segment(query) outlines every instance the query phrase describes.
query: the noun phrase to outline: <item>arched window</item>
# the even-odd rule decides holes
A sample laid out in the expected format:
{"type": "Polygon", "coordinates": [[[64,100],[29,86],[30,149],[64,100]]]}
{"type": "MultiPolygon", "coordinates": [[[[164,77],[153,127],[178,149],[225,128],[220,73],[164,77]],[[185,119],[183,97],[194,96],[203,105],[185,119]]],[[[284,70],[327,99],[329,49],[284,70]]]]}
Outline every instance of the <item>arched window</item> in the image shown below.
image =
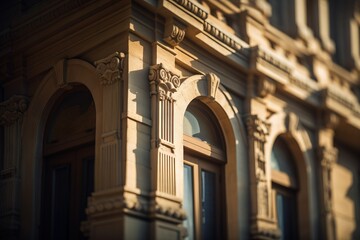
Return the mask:
{"type": "Polygon", "coordinates": [[[275,142],[271,154],[271,164],[272,188],[275,193],[275,198],[274,200],[278,225],[282,233],[281,235],[281,239],[298,239],[297,220],[297,201],[298,181],[296,169],[293,156],[285,141],[281,138],[278,138],[275,142]]]}
{"type": "Polygon", "coordinates": [[[224,196],[225,190],[223,184],[223,169],[226,162],[224,143],[220,127],[217,122],[214,114],[210,111],[206,105],[197,100],[193,100],[187,109],[183,120],[184,132],[184,208],[187,214],[187,219],[184,224],[188,231],[188,235],[187,239],[220,239],[224,237],[225,211],[223,211],[224,207],[224,196]]]}
{"type": "Polygon", "coordinates": [[[44,143],[42,185],[41,220],[41,225],[40,230],[42,239],[85,239],[80,230],[81,221],[86,220],[85,209],[87,205],[87,199],[94,188],[94,151],[95,129],[95,109],[94,102],[90,93],[86,88],[79,85],[74,85],[71,90],[66,92],[60,96],[54,105],[47,120],[44,138],[44,143]]]}

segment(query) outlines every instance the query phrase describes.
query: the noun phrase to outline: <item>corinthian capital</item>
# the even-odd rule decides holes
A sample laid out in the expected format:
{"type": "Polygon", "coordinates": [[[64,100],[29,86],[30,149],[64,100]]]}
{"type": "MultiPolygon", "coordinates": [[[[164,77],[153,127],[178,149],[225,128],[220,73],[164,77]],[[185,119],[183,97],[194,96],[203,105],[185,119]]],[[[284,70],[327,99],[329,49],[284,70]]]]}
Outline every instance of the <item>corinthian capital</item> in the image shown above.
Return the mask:
{"type": "Polygon", "coordinates": [[[154,92],[152,89],[152,93],[159,93],[163,96],[170,96],[172,92],[173,93],[176,92],[181,83],[180,80],[180,76],[179,76],[164,68],[162,64],[161,63],[150,67],[149,76],[150,85],[151,84],[155,84],[157,88],[154,92]]]}
{"type": "Polygon", "coordinates": [[[28,107],[28,103],[29,101],[27,97],[15,95],[16,96],[13,96],[9,99],[1,103],[0,104],[0,125],[10,125],[16,122],[23,114],[27,109],[28,107]]]}
{"type": "Polygon", "coordinates": [[[96,71],[101,81],[102,86],[103,85],[109,85],[114,83],[117,81],[122,79],[122,76],[124,65],[125,54],[121,52],[116,52],[103,59],[99,60],[94,63],[96,67],[96,71]]]}

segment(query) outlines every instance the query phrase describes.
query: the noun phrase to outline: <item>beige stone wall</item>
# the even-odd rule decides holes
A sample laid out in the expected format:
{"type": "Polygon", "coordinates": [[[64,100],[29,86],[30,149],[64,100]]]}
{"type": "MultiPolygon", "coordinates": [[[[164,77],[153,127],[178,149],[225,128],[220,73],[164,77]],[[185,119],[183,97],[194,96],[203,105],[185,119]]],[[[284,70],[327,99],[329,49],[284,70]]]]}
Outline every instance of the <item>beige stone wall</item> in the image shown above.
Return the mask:
{"type": "Polygon", "coordinates": [[[358,239],[360,236],[360,186],[359,172],[360,168],[359,158],[359,154],[340,145],[338,148],[339,150],[339,158],[332,172],[333,180],[334,211],[335,212],[337,237],[339,239],[358,239]]]}

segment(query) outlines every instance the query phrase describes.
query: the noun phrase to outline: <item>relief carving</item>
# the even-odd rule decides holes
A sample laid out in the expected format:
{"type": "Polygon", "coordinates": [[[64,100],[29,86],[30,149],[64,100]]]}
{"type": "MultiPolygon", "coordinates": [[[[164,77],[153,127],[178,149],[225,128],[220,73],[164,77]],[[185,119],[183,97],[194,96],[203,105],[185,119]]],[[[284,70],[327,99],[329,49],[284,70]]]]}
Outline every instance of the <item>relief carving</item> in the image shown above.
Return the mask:
{"type": "Polygon", "coordinates": [[[172,46],[174,46],[173,47],[177,45],[184,39],[185,35],[185,30],[180,28],[179,26],[172,24],[168,24],[165,30],[164,36],[164,40],[172,46]]]}
{"type": "Polygon", "coordinates": [[[177,75],[168,70],[163,67],[163,64],[158,64],[150,67],[149,78],[150,83],[151,87],[151,94],[159,94],[159,97],[161,101],[167,99],[172,99],[172,93],[176,92],[181,83],[180,80],[180,76],[177,75]]]}
{"type": "Polygon", "coordinates": [[[208,97],[209,97],[213,100],[215,99],[218,88],[220,83],[220,79],[213,73],[210,73],[206,75],[208,86],[208,97]]]}
{"type": "Polygon", "coordinates": [[[269,190],[267,185],[266,174],[266,165],[264,147],[267,139],[266,139],[270,132],[270,124],[262,120],[256,115],[251,115],[246,118],[246,122],[251,150],[251,155],[253,159],[251,159],[252,164],[254,164],[254,175],[256,183],[256,187],[257,215],[263,217],[267,217],[269,214],[269,190]]]}
{"type": "Polygon", "coordinates": [[[16,96],[13,96],[9,99],[1,103],[0,104],[0,125],[10,125],[14,123],[20,118],[21,118],[28,107],[29,102],[28,97],[15,95],[16,96]]]}
{"type": "Polygon", "coordinates": [[[338,154],[338,150],[335,148],[327,148],[323,147],[319,149],[319,157],[321,162],[322,170],[322,178],[324,195],[324,199],[325,211],[327,212],[331,212],[332,210],[332,186],[331,188],[332,183],[331,170],[332,172],[333,164],[336,162],[338,154]]]}
{"type": "Polygon", "coordinates": [[[122,79],[122,76],[124,65],[125,54],[121,52],[116,52],[103,59],[99,60],[94,63],[96,67],[96,71],[100,79],[102,85],[107,86],[105,85],[110,85],[122,79]]]}
{"type": "Polygon", "coordinates": [[[274,83],[270,82],[270,80],[265,78],[266,77],[260,77],[258,84],[257,93],[259,97],[263,98],[270,94],[274,94],[276,88],[274,83]]]}
{"type": "Polygon", "coordinates": [[[266,142],[266,138],[269,134],[270,133],[271,125],[268,123],[262,120],[256,115],[251,115],[246,118],[246,123],[249,137],[254,140],[257,141],[264,143],[266,142]]]}

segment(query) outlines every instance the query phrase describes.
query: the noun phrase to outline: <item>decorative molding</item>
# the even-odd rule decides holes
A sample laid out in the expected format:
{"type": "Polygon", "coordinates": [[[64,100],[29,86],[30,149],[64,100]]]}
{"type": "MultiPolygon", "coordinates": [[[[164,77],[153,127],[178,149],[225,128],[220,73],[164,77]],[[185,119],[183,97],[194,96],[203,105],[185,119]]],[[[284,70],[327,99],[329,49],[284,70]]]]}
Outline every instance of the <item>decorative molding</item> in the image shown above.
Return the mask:
{"type": "Polygon", "coordinates": [[[117,81],[122,80],[122,76],[124,65],[125,54],[121,52],[116,52],[103,59],[99,60],[95,62],[94,63],[96,67],[96,71],[101,81],[101,84],[105,86],[110,85],[116,82],[117,81]]]}
{"type": "Polygon", "coordinates": [[[106,199],[99,201],[95,201],[91,197],[89,203],[87,210],[86,208],[86,213],[89,215],[94,215],[108,213],[112,213],[115,209],[121,210],[126,209],[134,211],[145,214],[147,214],[149,210],[148,204],[144,201],[125,199],[122,197],[115,197],[117,198],[112,198],[106,199]]]}
{"type": "Polygon", "coordinates": [[[186,211],[185,213],[184,209],[175,207],[167,206],[157,203],[154,203],[150,210],[153,214],[164,215],[162,216],[173,218],[182,221],[186,219],[187,218],[186,211]]]}
{"type": "Polygon", "coordinates": [[[265,77],[260,77],[258,83],[257,91],[257,95],[262,98],[266,97],[267,95],[271,95],[275,93],[276,88],[275,84],[270,81],[270,80],[265,77]]]}
{"type": "Polygon", "coordinates": [[[220,80],[218,76],[216,74],[212,73],[207,73],[209,74],[206,74],[207,83],[208,87],[208,97],[213,100],[215,99],[218,88],[220,84],[220,80]]]}
{"type": "Polygon", "coordinates": [[[278,229],[274,229],[259,227],[256,226],[251,228],[251,239],[280,239],[281,235],[281,233],[278,229]]]}
{"type": "Polygon", "coordinates": [[[267,164],[265,158],[265,145],[267,136],[270,134],[270,124],[262,120],[256,115],[250,115],[246,117],[246,124],[248,132],[249,139],[250,153],[251,170],[252,180],[256,184],[256,188],[252,189],[254,198],[253,201],[255,201],[257,205],[254,215],[258,218],[262,219],[270,217],[270,210],[269,206],[270,196],[267,181],[266,174],[267,164]]]}
{"type": "Polygon", "coordinates": [[[310,82],[314,82],[315,81],[310,78],[306,77],[300,74],[297,74],[293,73],[289,78],[289,82],[294,85],[303,90],[307,92],[311,92],[315,90],[315,87],[311,86],[310,82]]]}
{"type": "Polygon", "coordinates": [[[194,3],[190,0],[173,0],[173,1],[187,10],[203,20],[207,19],[208,15],[208,13],[200,7],[194,3]]]}
{"type": "Polygon", "coordinates": [[[14,123],[23,116],[24,112],[27,110],[29,102],[28,98],[24,96],[14,95],[9,99],[1,103],[0,104],[0,125],[10,125],[14,123]]]}
{"type": "Polygon", "coordinates": [[[165,28],[164,37],[164,41],[165,41],[169,44],[174,47],[176,46],[184,39],[185,35],[185,30],[174,24],[168,24],[165,28]]]}
{"type": "Polygon", "coordinates": [[[323,90],[324,94],[325,100],[327,99],[325,98],[329,98],[337,102],[347,108],[351,110],[354,109],[354,104],[352,100],[344,93],[340,92],[342,91],[337,89],[338,90],[333,89],[333,87],[329,87],[323,90]]]}
{"type": "Polygon", "coordinates": [[[318,155],[320,160],[322,169],[321,172],[322,185],[323,193],[323,198],[324,210],[326,215],[331,215],[327,218],[332,219],[333,217],[333,209],[332,205],[333,201],[332,195],[332,176],[331,172],[334,164],[337,160],[338,155],[338,151],[335,147],[329,148],[324,147],[320,147],[318,151],[318,155]]]}
{"type": "Polygon", "coordinates": [[[204,30],[208,33],[215,37],[215,38],[219,40],[228,46],[238,51],[238,50],[242,49],[242,45],[239,42],[220,30],[218,28],[211,24],[207,22],[204,22],[204,30]]]}
{"type": "Polygon", "coordinates": [[[181,83],[180,78],[180,76],[173,73],[165,68],[162,63],[158,64],[150,67],[149,77],[150,85],[154,86],[154,90],[152,87],[151,90],[151,94],[159,94],[159,98],[161,101],[167,99],[172,99],[172,93],[176,92],[181,83]]]}
{"type": "Polygon", "coordinates": [[[163,205],[153,201],[150,205],[145,198],[134,195],[127,199],[121,196],[102,199],[96,199],[96,197],[91,197],[89,201],[86,213],[89,217],[102,215],[107,214],[112,214],[116,211],[128,211],[143,215],[153,215],[151,214],[161,215],[165,217],[172,218],[182,221],[186,219],[186,214],[184,209],[178,207],[170,206],[163,205]]]}
{"type": "Polygon", "coordinates": [[[284,60],[280,59],[279,58],[278,56],[270,51],[260,47],[261,46],[257,46],[250,48],[251,52],[252,52],[251,57],[252,66],[256,68],[256,62],[265,63],[270,65],[275,68],[280,70],[287,75],[291,75],[292,68],[289,63],[284,60]]]}
{"type": "Polygon", "coordinates": [[[249,135],[251,139],[265,143],[266,142],[266,138],[269,134],[271,129],[271,125],[268,123],[262,120],[256,115],[250,115],[246,117],[246,124],[248,132],[248,136],[249,135]]]}

